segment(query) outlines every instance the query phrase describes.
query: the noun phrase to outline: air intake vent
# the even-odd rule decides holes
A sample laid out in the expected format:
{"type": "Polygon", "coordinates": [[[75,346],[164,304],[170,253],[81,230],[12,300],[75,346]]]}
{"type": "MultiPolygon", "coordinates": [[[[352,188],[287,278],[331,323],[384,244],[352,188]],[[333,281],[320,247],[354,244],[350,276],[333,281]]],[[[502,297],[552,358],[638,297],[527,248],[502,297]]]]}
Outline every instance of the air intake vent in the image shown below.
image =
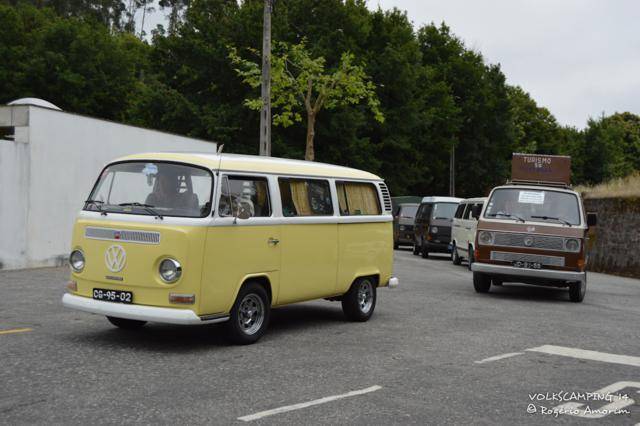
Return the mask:
{"type": "Polygon", "coordinates": [[[131,230],[120,230],[107,228],[87,227],[85,230],[85,237],[92,239],[108,240],[147,244],[159,244],[160,240],[160,234],[157,232],[137,231],[131,230]]]}
{"type": "Polygon", "coordinates": [[[384,206],[384,211],[387,212],[391,213],[392,209],[392,205],[390,193],[385,183],[381,182],[380,181],[379,186],[382,194],[384,206]]]}

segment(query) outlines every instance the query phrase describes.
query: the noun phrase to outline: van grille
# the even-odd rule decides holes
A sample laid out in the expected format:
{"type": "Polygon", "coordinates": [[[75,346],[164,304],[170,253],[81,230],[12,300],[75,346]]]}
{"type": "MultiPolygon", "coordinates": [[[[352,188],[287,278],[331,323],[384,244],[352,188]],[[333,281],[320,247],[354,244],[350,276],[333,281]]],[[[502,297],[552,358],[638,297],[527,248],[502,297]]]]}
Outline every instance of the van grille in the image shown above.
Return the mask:
{"type": "Polygon", "coordinates": [[[557,237],[541,235],[531,235],[520,233],[495,233],[494,245],[510,247],[519,247],[534,248],[546,250],[564,251],[564,241],[562,237],[557,237]],[[532,238],[532,242],[529,246],[525,244],[525,238],[528,237],[532,238]]]}
{"type": "Polygon", "coordinates": [[[381,182],[380,181],[379,186],[382,194],[384,206],[384,211],[387,212],[391,212],[392,210],[392,205],[390,193],[385,183],[381,182]]]}
{"type": "Polygon", "coordinates": [[[85,230],[85,237],[91,239],[110,240],[128,242],[146,244],[160,244],[160,233],[156,232],[126,230],[122,230],[107,228],[87,227],[85,230]]]}
{"type": "Polygon", "coordinates": [[[541,265],[548,266],[563,267],[565,264],[565,257],[541,255],[517,253],[493,251],[492,250],[490,258],[495,261],[512,262],[527,262],[540,263],[541,265]]]}

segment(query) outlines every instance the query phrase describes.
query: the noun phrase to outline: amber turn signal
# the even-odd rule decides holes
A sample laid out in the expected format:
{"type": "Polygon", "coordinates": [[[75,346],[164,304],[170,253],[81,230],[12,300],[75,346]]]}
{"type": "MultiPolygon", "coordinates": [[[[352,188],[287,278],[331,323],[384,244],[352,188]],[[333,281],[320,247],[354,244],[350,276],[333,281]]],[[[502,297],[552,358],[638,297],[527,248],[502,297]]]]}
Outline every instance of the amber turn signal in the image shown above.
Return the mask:
{"type": "Polygon", "coordinates": [[[170,293],[169,296],[169,301],[170,303],[181,304],[194,304],[195,302],[195,295],[193,294],[186,294],[170,293]]]}

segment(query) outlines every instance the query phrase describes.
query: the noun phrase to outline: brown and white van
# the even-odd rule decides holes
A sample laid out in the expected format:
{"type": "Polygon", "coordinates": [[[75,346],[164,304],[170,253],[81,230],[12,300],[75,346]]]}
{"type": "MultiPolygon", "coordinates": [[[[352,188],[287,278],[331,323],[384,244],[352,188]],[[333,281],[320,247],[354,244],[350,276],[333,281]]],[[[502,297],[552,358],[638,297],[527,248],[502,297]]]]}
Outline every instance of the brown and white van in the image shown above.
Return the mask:
{"type": "Polygon", "coordinates": [[[475,248],[475,261],[472,266],[474,287],[477,292],[484,293],[489,291],[492,284],[500,285],[504,282],[519,282],[528,284],[569,288],[570,301],[581,302],[585,296],[587,283],[586,265],[587,261],[586,242],[588,227],[596,224],[595,214],[586,214],[580,195],[569,186],[570,168],[570,157],[542,155],[514,154],[512,164],[512,181],[492,190],[483,209],[473,213],[479,216],[475,248]]]}

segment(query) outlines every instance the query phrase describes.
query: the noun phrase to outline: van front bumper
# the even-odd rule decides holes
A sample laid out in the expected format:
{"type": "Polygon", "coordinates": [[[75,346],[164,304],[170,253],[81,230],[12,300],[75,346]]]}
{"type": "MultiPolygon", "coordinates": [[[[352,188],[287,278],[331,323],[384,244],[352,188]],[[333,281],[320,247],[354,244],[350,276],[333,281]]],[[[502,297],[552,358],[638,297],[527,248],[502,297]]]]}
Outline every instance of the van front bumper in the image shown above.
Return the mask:
{"type": "Polygon", "coordinates": [[[145,321],[184,325],[203,324],[207,324],[223,322],[229,319],[229,316],[211,317],[212,316],[202,317],[196,315],[194,311],[187,309],[167,308],[109,302],[96,300],[89,298],[66,293],[62,299],[62,303],[66,307],[90,313],[120,318],[145,321]]]}
{"type": "Polygon", "coordinates": [[[473,272],[485,273],[492,275],[502,275],[514,277],[522,277],[536,279],[545,279],[561,281],[586,281],[586,272],[561,271],[557,270],[539,269],[533,269],[519,268],[506,265],[486,264],[488,263],[473,262],[471,268],[473,272]]]}

